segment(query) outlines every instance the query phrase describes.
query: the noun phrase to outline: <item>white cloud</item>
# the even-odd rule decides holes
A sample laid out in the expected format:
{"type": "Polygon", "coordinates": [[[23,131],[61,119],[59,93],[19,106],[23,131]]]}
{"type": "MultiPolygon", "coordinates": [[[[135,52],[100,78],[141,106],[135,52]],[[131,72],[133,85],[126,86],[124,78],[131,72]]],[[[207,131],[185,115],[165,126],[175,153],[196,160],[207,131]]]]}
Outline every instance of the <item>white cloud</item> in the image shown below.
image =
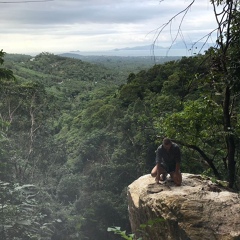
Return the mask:
{"type": "MultiPolygon", "coordinates": [[[[186,0],[165,0],[163,1],[155,0],[55,0],[54,1],[33,3],[1,4],[0,26],[1,30],[0,35],[1,43],[0,48],[3,48],[5,52],[28,53],[45,51],[54,52],[74,50],[106,50],[116,48],[126,47],[151,44],[154,40],[158,32],[157,29],[165,23],[173,16],[186,7],[192,1],[186,0]]],[[[193,41],[199,39],[214,28],[214,17],[212,9],[208,1],[196,0],[182,24],[182,33],[184,37],[193,41]]],[[[180,15],[172,21],[171,29],[167,26],[158,39],[159,45],[170,45],[170,42],[176,34],[183,15],[180,15]]]]}

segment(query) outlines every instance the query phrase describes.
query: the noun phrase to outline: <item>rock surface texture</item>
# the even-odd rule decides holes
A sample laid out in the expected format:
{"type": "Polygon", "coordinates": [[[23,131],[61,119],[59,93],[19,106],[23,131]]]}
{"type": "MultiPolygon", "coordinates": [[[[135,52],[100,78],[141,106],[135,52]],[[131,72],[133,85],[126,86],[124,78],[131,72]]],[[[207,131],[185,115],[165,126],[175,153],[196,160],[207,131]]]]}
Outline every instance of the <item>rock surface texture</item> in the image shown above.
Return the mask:
{"type": "Polygon", "coordinates": [[[168,177],[166,181],[160,184],[156,184],[154,179],[149,175],[144,175],[129,185],[128,190],[129,217],[131,223],[132,231],[135,235],[136,239],[142,237],[143,240],[234,240],[240,240],[240,194],[229,191],[225,188],[213,183],[209,180],[198,175],[183,173],[183,181],[182,186],[177,187],[168,177]]]}

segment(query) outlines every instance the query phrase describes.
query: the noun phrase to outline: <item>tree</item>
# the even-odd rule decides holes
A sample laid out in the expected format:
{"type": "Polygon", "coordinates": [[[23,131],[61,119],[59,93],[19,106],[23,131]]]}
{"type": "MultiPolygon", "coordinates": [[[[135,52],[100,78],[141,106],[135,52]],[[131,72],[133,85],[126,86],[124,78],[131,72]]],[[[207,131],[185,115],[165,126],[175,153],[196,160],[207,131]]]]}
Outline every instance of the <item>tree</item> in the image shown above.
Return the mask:
{"type": "Polygon", "coordinates": [[[233,125],[232,121],[236,106],[235,103],[236,94],[238,95],[240,90],[239,85],[239,77],[240,65],[237,59],[240,53],[239,42],[240,31],[239,24],[239,0],[235,0],[233,1],[212,1],[214,9],[214,13],[218,24],[218,34],[217,43],[219,48],[216,52],[216,57],[213,58],[213,63],[218,64],[214,66],[213,71],[214,75],[219,77],[223,84],[222,88],[223,100],[223,113],[225,138],[227,149],[228,172],[229,178],[229,187],[233,187],[235,180],[235,167],[236,163],[235,158],[235,137],[233,125]],[[221,5],[223,10],[218,14],[217,9],[221,5]]]}
{"type": "MultiPolygon", "coordinates": [[[[0,80],[4,79],[11,80],[9,79],[14,79],[13,72],[11,70],[4,68],[0,67],[0,80]]],[[[4,61],[4,56],[6,53],[1,50],[0,53],[0,65],[3,65],[4,61]]]]}
{"type": "MultiPolygon", "coordinates": [[[[1,125],[0,132],[0,157],[0,170],[1,180],[9,179],[8,178],[7,174],[10,170],[10,165],[8,161],[7,160],[6,151],[5,151],[3,146],[5,146],[8,144],[8,140],[5,134],[4,133],[5,128],[9,126],[8,122],[4,119],[2,115],[0,113],[0,127],[1,125]]],[[[9,82],[15,81],[15,79],[12,71],[3,67],[0,67],[0,95],[1,95],[0,99],[1,99],[3,91],[4,91],[4,85],[8,85],[11,83],[9,82]]],[[[5,51],[4,53],[2,49],[0,52],[0,65],[3,65],[4,63],[4,59],[5,51]]],[[[1,104],[2,106],[2,101],[1,104]]]]}
{"type": "MultiPolygon", "coordinates": [[[[239,0],[226,1],[222,0],[211,0],[212,5],[217,24],[217,28],[215,29],[207,35],[203,37],[208,39],[216,30],[217,32],[216,47],[209,51],[207,55],[210,59],[210,73],[206,79],[206,81],[211,81],[214,91],[214,95],[221,95],[222,107],[223,128],[226,146],[226,154],[225,158],[227,162],[228,176],[229,187],[233,188],[235,181],[236,167],[235,169],[236,161],[236,147],[235,145],[236,133],[233,122],[236,114],[237,105],[236,104],[236,99],[240,92],[239,80],[240,66],[239,60],[240,50],[239,43],[240,29],[239,25],[240,23],[239,0]]],[[[175,15],[166,23],[160,28],[156,39],[157,39],[164,29],[171,24],[174,19],[181,14],[183,14],[177,33],[173,41],[174,42],[181,33],[181,29],[182,23],[188,11],[195,2],[195,0],[193,0],[184,10],[175,15]]],[[[156,40],[154,41],[155,45],[156,40]]],[[[213,96],[213,100],[215,100],[213,96]]]]}

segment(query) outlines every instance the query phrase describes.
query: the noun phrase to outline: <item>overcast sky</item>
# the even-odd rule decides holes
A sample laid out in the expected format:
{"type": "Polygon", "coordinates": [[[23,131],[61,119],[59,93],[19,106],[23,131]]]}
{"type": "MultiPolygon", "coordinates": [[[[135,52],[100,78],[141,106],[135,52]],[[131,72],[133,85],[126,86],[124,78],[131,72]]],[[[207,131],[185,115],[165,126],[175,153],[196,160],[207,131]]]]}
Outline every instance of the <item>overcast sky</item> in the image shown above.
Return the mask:
{"type": "MultiPolygon", "coordinates": [[[[109,50],[117,48],[140,46],[152,44],[156,37],[157,29],[167,22],[175,14],[187,7],[193,1],[189,0],[165,0],[161,1],[157,0],[55,0],[43,2],[12,0],[0,1],[1,14],[0,15],[0,48],[9,53],[33,53],[48,52],[53,53],[70,51],[74,50],[87,51],[98,51],[109,50]]],[[[209,0],[197,0],[191,8],[182,24],[182,33],[179,41],[183,38],[187,41],[194,42],[198,40],[216,27],[212,7],[209,0]]],[[[176,33],[183,14],[174,20],[170,31],[170,26],[163,31],[158,38],[157,45],[162,46],[169,46],[176,33]]]]}

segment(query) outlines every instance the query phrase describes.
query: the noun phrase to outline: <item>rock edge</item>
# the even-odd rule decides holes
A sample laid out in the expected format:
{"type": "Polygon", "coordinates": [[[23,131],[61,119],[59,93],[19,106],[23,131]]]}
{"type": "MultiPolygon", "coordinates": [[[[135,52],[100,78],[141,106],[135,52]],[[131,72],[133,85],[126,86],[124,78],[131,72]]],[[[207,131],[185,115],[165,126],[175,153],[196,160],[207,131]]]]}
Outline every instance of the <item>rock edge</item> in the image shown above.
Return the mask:
{"type": "Polygon", "coordinates": [[[240,240],[240,197],[238,193],[234,193],[223,187],[214,183],[209,179],[204,178],[200,175],[183,173],[183,182],[181,187],[176,186],[169,178],[161,184],[156,184],[150,174],[141,177],[128,186],[128,193],[129,215],[132,231],[137,238],[142,237],[143,240],[168,240],[166,239],[178,240],[240,240]]]}

